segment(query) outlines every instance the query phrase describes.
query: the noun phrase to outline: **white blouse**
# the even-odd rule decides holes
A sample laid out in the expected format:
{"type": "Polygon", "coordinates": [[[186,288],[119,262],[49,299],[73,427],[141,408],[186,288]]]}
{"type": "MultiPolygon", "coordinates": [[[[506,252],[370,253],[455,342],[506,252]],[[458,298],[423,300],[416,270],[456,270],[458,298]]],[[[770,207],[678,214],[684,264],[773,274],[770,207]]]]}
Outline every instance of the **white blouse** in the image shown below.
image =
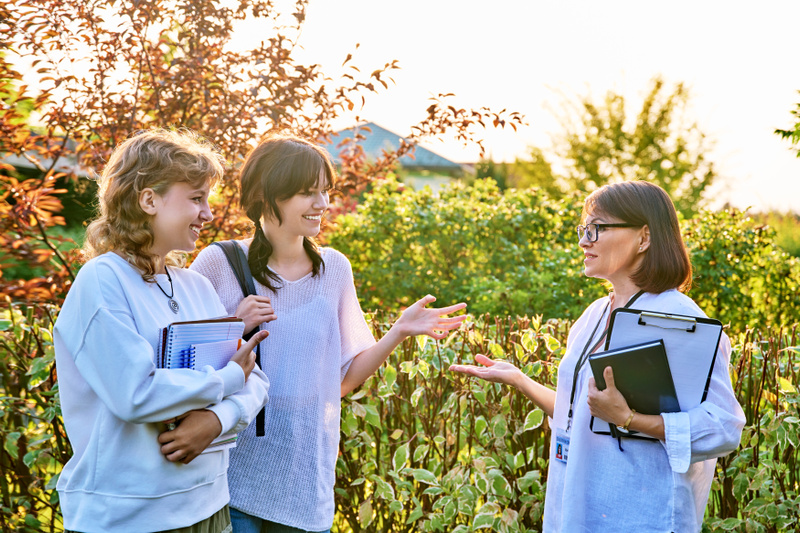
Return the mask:
{"type": "MultiPolygon", "coordinates": [[[[588,364],[584,364],[578,374],[569,439],[567,463],[556,459],[557,435],[566,433],[575,365],[595,326],[601,319],[610,298],[605,297],[591,304],[570,331],[565,355],[559,367],[554,415],[551,421],[552,435],[544,517],[544,532],[693,532],[700,531],[718,456],[726,455],[738,447],[745,418],[733,392],[729,374],[731,346],[726,334],[721,338],[706,400],[689,412],[663,413],[666,439],[662,441],[623,438],[620,445],[614,437],[593,433],[589,428],[591,416],[587,402],[588,382],[591,372],[588,364]]],[[[638,309],[696,316],[706,316],[690,298],[674,289],[660,294],[644,293],[632,307],[638,309]]],[[[594,342],[598,340],[604,327],[604,322],[597,331],[594,342]]]]}

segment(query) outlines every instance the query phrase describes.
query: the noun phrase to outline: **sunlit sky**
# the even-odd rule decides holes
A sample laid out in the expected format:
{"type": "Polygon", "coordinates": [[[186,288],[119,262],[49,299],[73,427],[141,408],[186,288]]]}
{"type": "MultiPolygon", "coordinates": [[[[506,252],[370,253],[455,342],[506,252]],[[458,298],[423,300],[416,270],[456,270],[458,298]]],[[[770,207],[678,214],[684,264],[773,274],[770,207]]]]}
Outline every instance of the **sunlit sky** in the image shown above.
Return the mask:
{"type": "MultiPolygon", "coordinates": [[[[711,156],[720,175],[712,206],[728,202],[742,208],[790,210],[800,213],[800,160],[789,149],[789,144],[773,134],[775,128],[788,129],[794,122],[790,112],[800,100],[800,69],[797,65],[796,39],[800,9],[799,0],[646,2],[629,0],[512,1],[439,0],[390,2],[378,0],[311,0],[296,57],[304,63],[319,63],[330,77],[340,74],[342,60],[360,44],[352,62],[367,73],[396,58],[401,66],[388,90],[370,97],[357,115],[405,136],[424,115],[432,94],[453,92],[457,106],[516,110],[524,114],[529,125],[518,129],[485,133],[487,152],[495,161],[509,161],[524,155],[529,144],[548,148],[551,134],[560,130],[554,111],[559,109],[563,98],[591,94],[599,101],[610,88],[626,96],[631,107],[629,114],[637,113],[650,79],[659,74],[670,84],[685,82],[691,90],[690,116],[715,143],[711,156]]],[[[477,148],[449,140],[425,146],[458,162],[475,162],[479,156],[477,148]]],[[[251,26],[241,29],[241,39],[248,41],[264,34],[251,26]]],[[[340,127],[352,126],[353,117],[344,117],[340,127]]]]}

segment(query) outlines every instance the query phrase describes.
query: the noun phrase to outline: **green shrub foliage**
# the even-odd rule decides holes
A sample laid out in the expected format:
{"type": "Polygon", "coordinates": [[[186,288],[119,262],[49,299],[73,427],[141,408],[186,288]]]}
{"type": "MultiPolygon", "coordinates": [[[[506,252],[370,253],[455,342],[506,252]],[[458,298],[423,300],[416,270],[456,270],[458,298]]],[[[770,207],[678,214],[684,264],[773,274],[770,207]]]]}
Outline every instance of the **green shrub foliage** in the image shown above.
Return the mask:
{"type": "MultiPolygon", "coordinates": [[[[363,309],[390,309],[409,304],[426,293],[435,294],[441,303],[468,302],[471,313],[499,316],[541,316],[576,319],[590,302],[603,295],[606,290],[601,282],[583,277],[582,255],[574,229],[580,218],[582,195],[555,200],[539,189],[500,191],[492,180],[480,180],[469,186],[457,183],[435,195],[430,190],[412,191],[390,179],[376,186],[354,213],[336,218],[336,226],[328,235],[329,244],[346,254],[352,262],[363,309]]],[[[694,219],[682,221],[682,230],[694,264],[695,282],[688,294],[710,315],[732,326],[734,332],[755,325],[791,323],[800,315],[800,261],[777,247],[773,230],[750,219],[746,213],[734,211],[706,212],[694,219]]]]}
{"type": "MultiPolygon", "coordinates": [[[[446,371],[452,362],[470,362],[478,352],[513,361],[532,377],[552,387],[565,346],[568,320],[478,317],[442,342],[421,337],[404,341],[377,374],[343,401],[342,434],[337,471],[335,532],[528,532],[541,530],[550,433],[545,415],[522,395],[500,385],[477,381],[446,371]]],[[[796,388],[800,371],[800,331],[795,327],[751,329],[732,335],[734,350],[731,372],[735,390],[749,420],[739,450],[719,461],[704,528],[709,531],[796,531],[800,526],[800,457],[798,453],[800,426],[800,396],[796,388]]],[[[57,406],[51,330],[55,309],[37,309],[13,304],[0,325],[3,351],[0,439],[2,443],[0,489],[3,532],[62,531],[55,488],[58,472],[71,454],[57,406]]],[[[379,317],[369,317],[376,336],[385,332],[392,321],[379,317]]]]}
{"type": "Polygon", "coordinates": [[[731,324],[733,331],[741,331],[746,327],[793,323],[800,317],[800,261],[786,252],[775,243],[775,231],[766,225],[758,224],[744,213],[734,211],[704,212],[703,217],[683,223],[683,230],[695,272],[694,285],[689,294],[707,314],[731,324]]]}
{"type": "Polygon", "coordinates": [[[602,285],[586,280],[582,273],[582,255],[578,253],[575,226],[579,223],[581,200],[575,196],[562,200],[552,200],[539,189],[500,191],[493,180],[480,180],[468,186],[457,183],[435,195],[427,188],[420,191],[406,190],[396,181],[388,180],[375,186],[355,213],[337,217],[335,229],[327,235],[330,245],[346,254],[353,266],[363,309],[391,309],[399,305],[408,305],[426,293],[434,294],[442,303],[467,302],[471,312],[510,316],[544,314],[551,317],[576,316],[592,301],[603,294],[602,285]]]}
{"type": "Polygon", "coordinates": [[[0,523],[3,533],[9,532],[60,531],[61,522],[55,485],[58,473],[72,454],[61,419],[57,393],[52,336],[52,327],[57,308],[49,306],[32,307],[15,305],[7,297],[3,303],[8,308],[0,316],[0,435],[1,448],[0,453],[0,523]]]}
{"type": "MultiPolygon", "coordinates": [[[[550,433],[545,415],[519,394],[497,384],[480,382],[446,372],[452,362],[470,362],[477,353],[510,360],[540,382],[553,386],[570,324],[590,302],[606,291],[601,282],[584,278],[574,230],[580,215],[581,198],[551,199],[537,189],[500,191],[490,180],[450,187],[436,196],[429,190],[410,192],[392,180],[377,185],[355,213],[340,217],[328,236],[330,244],[350,256],[364,309],[394,309],[430,292],[444,305],[466,300],[475,319],[443,342],[422,337],[405,341],[375,376],[343,401],[342,434],[337,470],[335,532],[524,532],[541,530],[550,433]]],[[[734,347],[731,376],[748,421],[739,450],[719,461],[704,528],[709,531],[800,531],[799,395],[797,390],[800,367],[798,261],[774,246],[774,232],[737,212],[708,213],[682,224],[696,273],[691,295],[709,314],[725,322],[734,347]]],[[[0,529],[4,532],[62,531],[55,482],[71,452],[58,407],[51,328],[58,306],[30,305],[6,299],[0,315],[0,499],[0,529]]],[[[378,312],[369,319],[378,337],[392,321],[378,312]]]]}

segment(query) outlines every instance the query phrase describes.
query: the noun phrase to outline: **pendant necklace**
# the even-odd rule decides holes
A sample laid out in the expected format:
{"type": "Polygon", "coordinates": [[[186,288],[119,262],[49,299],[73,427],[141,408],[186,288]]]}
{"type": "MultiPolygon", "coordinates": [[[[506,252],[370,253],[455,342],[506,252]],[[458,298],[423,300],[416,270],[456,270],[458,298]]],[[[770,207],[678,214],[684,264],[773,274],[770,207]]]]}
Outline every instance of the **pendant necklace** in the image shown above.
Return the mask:
{"type": "Polygon", "coordinates": [[[156,284],[161,291],[168,299],[168,304],[173,313],[177,314],[180,308],[178,302],[173,298],[174,294],[174,289],[172,279],[165,264],[165,271],[170,284],[170,288],[171,294],[167,294],[156,279],[156,284]]]}

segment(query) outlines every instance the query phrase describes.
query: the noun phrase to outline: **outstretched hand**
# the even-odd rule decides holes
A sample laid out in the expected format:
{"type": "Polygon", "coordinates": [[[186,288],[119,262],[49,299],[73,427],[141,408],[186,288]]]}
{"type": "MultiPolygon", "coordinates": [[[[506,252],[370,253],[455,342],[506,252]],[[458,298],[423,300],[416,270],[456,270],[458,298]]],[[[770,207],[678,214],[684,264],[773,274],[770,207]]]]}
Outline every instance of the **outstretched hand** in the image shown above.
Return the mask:
{"type": "Polygon", "coordinates": [[[480,378],[488,381],[506,384],[513,386],[521,374],[521,371],[514,365],[505,361],[495,361],[481,354],[475,356],[475,361],[483,366],[454,364],[449,367],[450,371],[461,373],[480,378]]]}
{"type": "Polygon", "coordinates": [[[589,377],[588,394],[588,403],[592,416],[596,417],[616,425],[620,426],[625,423],[631,412],[631,410],[622,394],[616,387],[612,367],[606,367],[603,372],[603,376],[606,383],[606,388],[602,391],[597,388],[595,381],[593,377],[589,377]]]}
{"type": "Polygon", "coordinates": [[[461,365],[457,364],[449,366],[450,371],[461,373],[480,378],[487,381],[505,384],[514,387],[531,400],[549,416],[553,416],[555,405],[555,390],[536,382],[511,363],[504,361],[495,361],[479,353],[474,360],[481,366],[473,365],[461,365]]]}
{"type": "Polygon", "coordinates": [[[405,337],[420,335],[427,335],[435,339],[442,339],[446,337],[448,332],[459,327],[465,319],[467,315],[462,315],[451,317],[445,316],[466,308],[466,303],[460,303],[442,308],[427,308],[426,306],[436,301],[435,297],[431,295],[426,295],[405,310],[395,324],[405,337]]]}

